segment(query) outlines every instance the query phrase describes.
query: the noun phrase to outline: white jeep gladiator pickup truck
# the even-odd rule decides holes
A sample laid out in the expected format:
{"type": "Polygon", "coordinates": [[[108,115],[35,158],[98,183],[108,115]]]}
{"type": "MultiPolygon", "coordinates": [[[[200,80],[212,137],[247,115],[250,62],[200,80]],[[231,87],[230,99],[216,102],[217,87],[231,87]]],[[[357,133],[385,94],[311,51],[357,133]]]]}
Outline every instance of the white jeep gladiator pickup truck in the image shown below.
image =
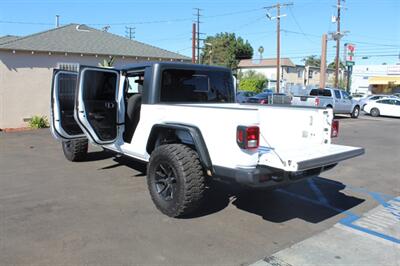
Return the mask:
{"type": "Polygon", "coordinates": [[[109,150],[147,163],[147,183],[153,201],[161,212],[172,217],[184,216],[196,210],[202,200],[207,182],[213,179],[224,179],[254,188],[261,188],[290,183],[317,175],[335,166],[338,162],[363,154],[363,148],[331,144],[331,135],[337,133],[338,125],[333,119],[332,110],[323,108],[235,104],[235,88],[231,71],[227,68],[177,63],[159,63],[137,64],[117,69],[80,66],[79,73],[60,70],[54,70],[51,103],[51,129],[55,138],[61,140],[65,157],[71,161],[84,160],[88,147],[88,141],[109,150]]]}
{"type": "Polygon", "coordinates": [[[327,88],[323,89],[312,89],[309,94],[309,96],[293,96],[292,101],[292,105],[307,106],[314,106],[318,107],[331,108],[334,114],[350,114],[352,118],[358,118],[360,111],[360,105],[358,101],[352,99],[352,98],[346,91],[334,88],[327,88]]]}

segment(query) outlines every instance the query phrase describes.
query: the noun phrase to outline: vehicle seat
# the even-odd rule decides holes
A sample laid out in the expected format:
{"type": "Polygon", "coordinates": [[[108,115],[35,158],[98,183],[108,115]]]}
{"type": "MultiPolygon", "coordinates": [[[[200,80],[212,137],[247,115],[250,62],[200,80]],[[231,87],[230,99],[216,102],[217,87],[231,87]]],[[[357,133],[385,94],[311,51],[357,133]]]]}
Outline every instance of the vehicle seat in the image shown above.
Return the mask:
{"type": "Polygon", "coordinates": [[[140,118],[141,100],[142,98],[140,93],[136,94],[135,94],[128,98],[126,106],[125,121],[125,129],[123,138],[125,142],[130,143],[132,139],[133,135],[138,124],[140,118]]]}

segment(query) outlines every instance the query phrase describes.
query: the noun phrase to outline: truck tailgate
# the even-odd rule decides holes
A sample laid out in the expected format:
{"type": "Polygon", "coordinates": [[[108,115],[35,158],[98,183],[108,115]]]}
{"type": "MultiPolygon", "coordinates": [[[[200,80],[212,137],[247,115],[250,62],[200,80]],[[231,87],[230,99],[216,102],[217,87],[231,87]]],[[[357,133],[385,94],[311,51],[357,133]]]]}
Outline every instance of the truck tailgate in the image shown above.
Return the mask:
{"type": "Polygon", "coordinates": [[[258,164],[288,171],[300,171],[330,165],[346,159],[358,156],[364,153],[364,149],[355,147],[331,144],[331,125],[333,117],[332,110],[326,110],[318,108],[270,108],[259,108],[260,120],[260,138],[259,159],[258,164]]]}
{"type": "Polygon", "coordinates": [[[261,155],[259,160],[259,164],[289,171],[299,171],[311,169],[334,164],[344,160],[358,156],[364,153],[364,149],[363,148],[331,144],[328,145],[322,145],[311,147],[305,147],[302,149],[291,149],[269,150],[261,147],[260,151],[261,155]]]}

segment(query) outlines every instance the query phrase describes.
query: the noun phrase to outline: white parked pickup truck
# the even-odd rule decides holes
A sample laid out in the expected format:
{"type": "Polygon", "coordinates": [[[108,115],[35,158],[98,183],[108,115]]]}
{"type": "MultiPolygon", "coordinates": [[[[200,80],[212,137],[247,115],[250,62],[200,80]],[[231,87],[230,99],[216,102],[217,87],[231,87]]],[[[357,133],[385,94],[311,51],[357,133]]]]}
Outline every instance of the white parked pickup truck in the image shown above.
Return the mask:
{"type": "Polygon", "coordinates": [[[360,111],[360,105],[358,101],[352,99],[352,98],[346,91],[338,89],[332,88],[326,88],[324,89],[312,89],[309,94],[309,96],[293,96],[292,101],[292,105],[307,106],[314,106],[318,107],[331,108],[335,114],[350,114],[352,118],[358,118],[360,111]]]}
{"type": "Polygon", "coordinates": [[[231,71],[225,68],[178,63],[159,63],[134,64],[121,69],[101,68],[81,65],[78,73],[55,69],[53,77],[51,130],[54,136],[61,141],[65,157],[71,161],[84,160],[88,147],[88,141],[105,149],[148,163],[147,174],[148,187],[153,201],[160,211],[171,217],[186,215],[198,208],[208,182],[213,179],[224,179],[255,188],[261,188],[290,183],[317,175],[335,166],[338,162],[363,154],[363,148],[331,144],[331,135],[337,134],[338,124],[333,119],[332,110],[321,108],[235,104],[235,88],[231,71]]]}

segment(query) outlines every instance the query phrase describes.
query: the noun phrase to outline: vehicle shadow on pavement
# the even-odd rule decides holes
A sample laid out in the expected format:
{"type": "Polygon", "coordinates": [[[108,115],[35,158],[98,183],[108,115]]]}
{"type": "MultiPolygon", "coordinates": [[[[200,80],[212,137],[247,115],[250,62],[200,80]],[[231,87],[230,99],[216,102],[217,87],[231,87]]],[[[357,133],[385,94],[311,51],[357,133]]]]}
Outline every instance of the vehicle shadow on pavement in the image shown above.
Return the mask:
{"type": "Polygon", "coordinates": [[[84,158],[83,162],[87,162],[103,160],[111,158],[114,156],[111,152],[103,151],[90,151],[92,152],[88,152],[85,159],[84,158]]]}
{"type": "MultiPolygon", "coordinates": [[[[241,210],[261,216],[264,220],[276,223],[280,223],[297,218],[312,223],[318,223],[344,212],[362,203],[366,200],[348,195],[342,192],[346,186],[340,182],[319,177],[315,177],[285,187],[265,190],[249,190],[234,184],[227,185],[213,180],[206,191],[205,199],[200,210],[190,215],[183,217],[183,219],[189,219],[201,217],[213,214],[223,210],[231,204],[241,210]]],[[[125,166],[133,169],[138,172],[134,177],[142,177],[146,176],[146,163],[138,161],[122,156],[116,156],[113,153],[107,152],[103,155],[99,152],[96,156],[112,158],[115,163],[101,168],[102,170],[125,166]]]]}
{"type": "Polygon", "coordinates": [[[340,114],[336,114],[334,117],[334,119],[342,120],[343,119],[345,120],[350,119],[348,120],[352,119],[354,118],[352,118],[348,115],[340,114]]]}
{"type": "Polygon", "coordinates": [[[112,169],[117,167],[124,166],[128,167],[138,172],[135,176],[136,177],[146,176],[146,170],[147,172],[146,164],[145,162],[141,162],[127,157],[118,155],[118,156],[110,152],[106,152],[110,154],[109,158],[113,157],[114,164],[100,168],[101,170],[112,169]]]}
{"type": "Polygon", "coordinates": [[[227,207],[231,203],[239,209],[251,213],[261,216],[265,220],[275,223],[280,223],[297,218],[312,223],[318,223],[344,212],[364,202],[366,200],[347,195],[340,191],[345,188],[345,185],[339,182],[319,177],[317,177],[287,186],[288,187],[260,191],[248,190],[246,191],[239,188],[227,190],[227,186],[218,186],[210,191],[202,210],[189,218],[193,218],[203,216],[217,212],[227,207]]]}

